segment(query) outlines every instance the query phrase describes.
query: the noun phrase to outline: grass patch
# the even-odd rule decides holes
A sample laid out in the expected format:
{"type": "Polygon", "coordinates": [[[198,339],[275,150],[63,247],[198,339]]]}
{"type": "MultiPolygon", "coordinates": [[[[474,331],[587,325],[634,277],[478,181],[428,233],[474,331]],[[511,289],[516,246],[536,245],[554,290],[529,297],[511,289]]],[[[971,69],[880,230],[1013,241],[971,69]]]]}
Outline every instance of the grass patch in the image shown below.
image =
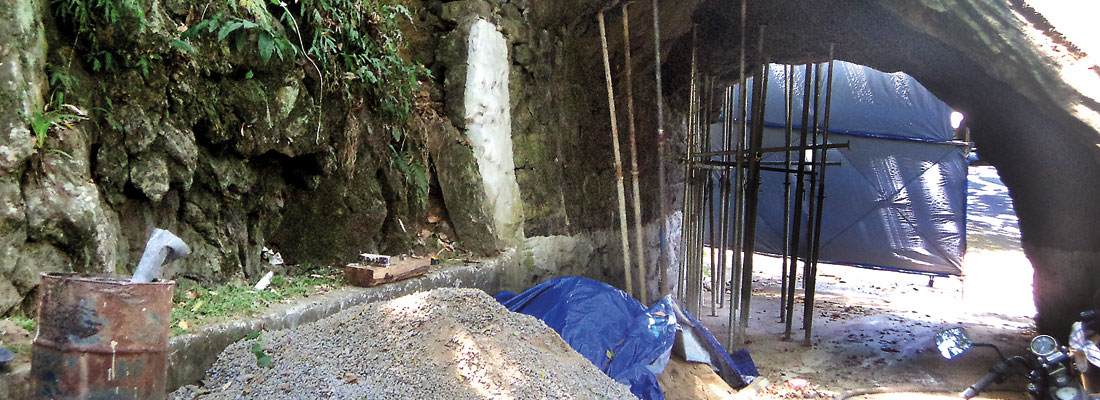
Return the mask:
{"type": "Polygon", "coordinates": [[[13,316],[8,319],[26,331],[33,334],[35,325],[35,321],[30,318],[18,316],[13,316]]]}
{"type": "Polygon", "coordinates": [[[171,327],[172,334],[182,334],[193,330],[200,325],[218,322],[234,317],[251,316],[263,311],[272,305],[284,302],[297,298],[326,292],[345,284],[342,273],[335,268],[304,276],[274,276],[268,289],[261,291],[254,290],[251,284],[244,286],[221,285],[213,288],[195,287],[188,290],[178,290],[174,293],[171,327]]]}

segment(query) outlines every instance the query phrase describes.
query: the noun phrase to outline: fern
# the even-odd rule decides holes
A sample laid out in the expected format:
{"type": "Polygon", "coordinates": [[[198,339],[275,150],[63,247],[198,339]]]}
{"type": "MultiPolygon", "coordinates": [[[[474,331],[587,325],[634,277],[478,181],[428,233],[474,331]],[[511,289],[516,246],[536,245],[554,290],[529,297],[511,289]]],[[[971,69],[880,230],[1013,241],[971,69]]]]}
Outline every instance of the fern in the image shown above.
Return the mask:
{"type": "Polygon", "coordinates": [[[30,121],[30,125],[35,138],[35,149],[41,151],[43,150],[57,153],[70,159],[74,158],[70,154],[58,149],[46,149],[46,145],[45,141],[47,137],[50,128],[53,124],[62,119],[67,118],[80,119],[80,116],[69,114],[63,114],[55,110],[56,111],[41,112],[37,111],[32,114],[30,121]]]}

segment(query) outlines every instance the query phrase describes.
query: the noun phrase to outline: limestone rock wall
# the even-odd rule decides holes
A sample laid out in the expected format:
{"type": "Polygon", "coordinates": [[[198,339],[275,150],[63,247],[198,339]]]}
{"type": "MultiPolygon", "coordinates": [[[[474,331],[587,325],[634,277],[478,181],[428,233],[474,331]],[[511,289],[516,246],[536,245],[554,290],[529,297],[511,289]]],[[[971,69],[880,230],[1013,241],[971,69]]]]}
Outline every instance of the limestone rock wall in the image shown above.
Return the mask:
{"type": "Polygon", "coordinates": [[[193,50],[172,43],[184,29],[226,8],[195,1],[138,1],[142,22],[123,17],[114,24],[102,24],[103,10],[92,10],[97,29],[85,34],[58,14],[58,4],[35,0],[18,0],[0,10],[5,24],[0,29],[0,183],[0,315],[31,312],[39,273],[53,271],[130,273],[152,228],[170,229],[191,245],[194,254],[172,265],[164,274],[182,281],[216,282],[234,278],[250,280],[272,268],[260,260],[261,248],[272,247],[302,266],[351,260],[360,252],[432,251],[439,248],[438,238],[455,239],[449,221],[426,223],[427,210],[439,201],[437,193],[415,193],[432,185],[423,126],[436,120],[427,92],[435,84],[427,79],[417,107],[406,122],[384,118],[373,99],[321,86],[318,75],[304,57],[262,60],[255,47],[214,40],[195,41],[193,50]]]}
{"type": "MultiPolygon", "coordinates": [[[[370,91],[347,93],[312,65],[316,56],[263,59],[251,36],[221,41],[218,28],[187,46],[177,43],[181,32],[230,9],[220,2],[139,0],[139,14],[124,14],[116,23],[106,23],[101,9],[91,17],[96,28],[87,33],[58,12],[59,3],[17,0],[0,15],[12,23],[0,28],[0,218],[0,315],[30,313],[40,272],[62,271],[130,273],[153,227],[172,230],[192,246],[193,254],[164,271],[182,284],[250,280],[272,268],[259,258],[264,246],[282,252],[294,273],[318,264],[347,262],[364,251],[433,253],[453,243],[460,257],[494,255],[506,245],[492,224],[493,214],[463,116],[468,32],[473,20],[489,21],[506,39],[512,154],[520,202],[515,206],[527,247],[571,261],[550,265],[524,265],[506,278],[516,282],[568,273],[616,281],[621,273],[613,233],[615,209],[611,147],[597,38],[590,23],[595,5],[584,1],[536,2],[525,0],[400,1],[410,13],[401,25],[401,57],[426,68],[410,98],[409,118],[392,120],[370,91]],[[67,114],[46,123],[41,144],[33,133],[35,118],[67,114]],[[581,248],[576,258],[561,252],[581,248]]],[[[637,96],[644,193],[655,192],[652,94],[638,87],[637,96]]],[[[282,29],[305,19],[287,20],[276,4],[250,10],[255,20],[282,29]]],[[[652,218],[654,196],[645,196],[647,220],[652,218]]],[[[657,232],[650,228],[648,249],[656,249],[657,232]]],[[[310,42],[308,26],[302,44],[310,42]]]]}

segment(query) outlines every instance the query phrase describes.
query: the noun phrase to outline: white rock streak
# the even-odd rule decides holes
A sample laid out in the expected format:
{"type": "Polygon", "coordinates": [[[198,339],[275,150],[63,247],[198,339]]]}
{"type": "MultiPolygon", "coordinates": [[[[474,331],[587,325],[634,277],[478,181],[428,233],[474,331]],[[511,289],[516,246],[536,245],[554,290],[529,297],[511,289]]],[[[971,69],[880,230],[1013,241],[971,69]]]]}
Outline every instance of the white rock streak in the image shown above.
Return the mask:
{"type": "Polygon", "coordinates": [[[491,207],[494,220],[493,226],[499,238],[506,240],[523,239],[522,212],[519,188],[515,177],[511,129],[508,75],[510,65],[506,41],[494,25],[484,20],[479,20],[471,26],[468,39],[468,53],[465,97],[465,118],[467,133],[472,145],[482,179],[483,188],[491,207]]]}

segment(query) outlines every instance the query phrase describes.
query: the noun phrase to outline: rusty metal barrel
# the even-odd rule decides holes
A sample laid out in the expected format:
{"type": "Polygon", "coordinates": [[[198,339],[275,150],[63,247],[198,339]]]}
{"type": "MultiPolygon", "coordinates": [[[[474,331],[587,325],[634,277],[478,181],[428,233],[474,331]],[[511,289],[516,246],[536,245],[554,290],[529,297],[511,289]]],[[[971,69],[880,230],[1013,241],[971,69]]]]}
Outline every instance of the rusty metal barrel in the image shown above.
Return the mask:
{"type": "Polygon", "coordinates": [[[167,368],[169,352],[168,343],[174,281],[130,284],[129,277],[113,275],[51,273],[42,275],[38,299],[37,321],[32,358],[32,378],[35,382],[35,399],[166,399],[167,368]]]}

